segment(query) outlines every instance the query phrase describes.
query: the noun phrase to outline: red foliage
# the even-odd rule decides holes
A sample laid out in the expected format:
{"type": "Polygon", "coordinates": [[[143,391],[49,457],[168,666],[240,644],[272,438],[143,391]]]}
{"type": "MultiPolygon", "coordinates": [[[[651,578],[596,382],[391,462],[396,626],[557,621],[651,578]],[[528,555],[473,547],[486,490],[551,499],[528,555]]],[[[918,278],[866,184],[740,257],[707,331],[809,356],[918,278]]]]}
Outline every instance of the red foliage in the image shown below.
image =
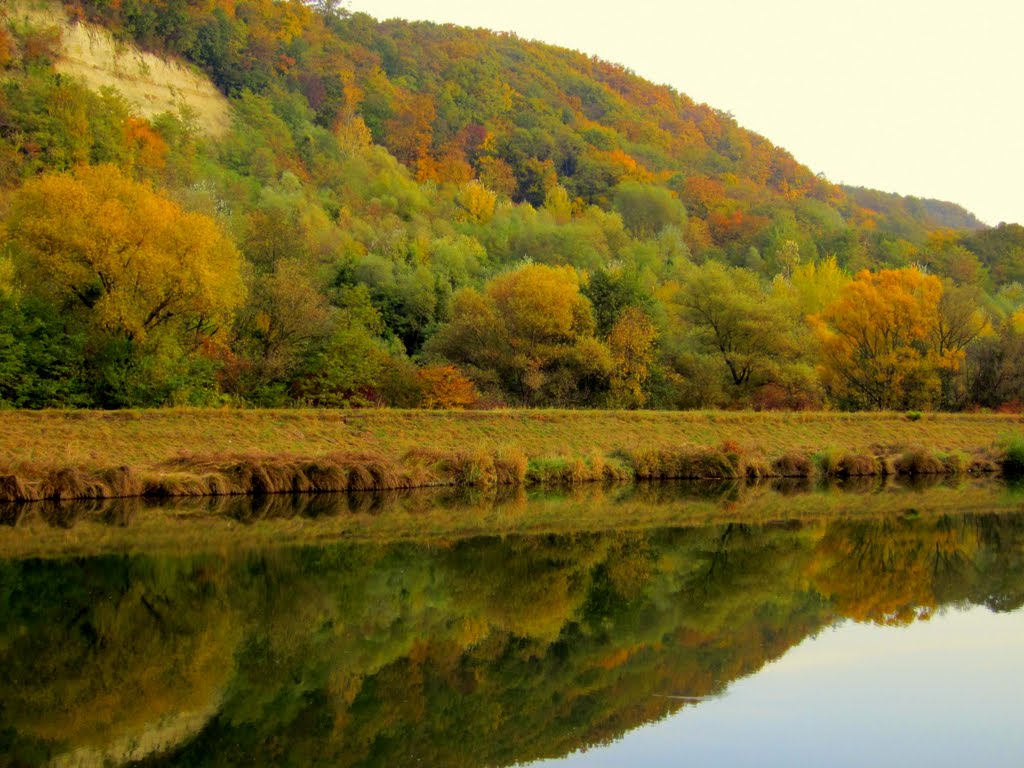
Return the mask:
{"type": "Polygon", "coordinates": [[[729,214],[714,212],[708,214],[707,222],[713,237],[717,243],[723,244],[735,241],[750,241],[755,239],[772,223],[768,217],[748,214],[737,210],[729,214]]]}
{"type": "Polygon", "coordinates": [[[1005,402],[995,408],[995,413],[1008,414],[1013,414],[1018,415],[1024,413],[1024,402],[1016,398],[1015,399],[1005,402]]]}

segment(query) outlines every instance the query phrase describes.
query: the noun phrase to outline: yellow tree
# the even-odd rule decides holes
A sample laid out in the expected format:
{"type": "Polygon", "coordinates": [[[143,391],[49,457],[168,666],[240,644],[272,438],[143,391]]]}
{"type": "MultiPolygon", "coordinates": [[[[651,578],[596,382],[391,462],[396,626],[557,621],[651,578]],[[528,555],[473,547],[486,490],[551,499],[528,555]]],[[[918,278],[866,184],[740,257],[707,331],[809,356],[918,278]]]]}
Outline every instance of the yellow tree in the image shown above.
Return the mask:
{"type": "Polygon", "coordinates": [[[528,264],[489,280],[482,294],[472,289],[463,290],[453,298],[450,322],[444,325],[428,344],[428,357],[433,353],[459,365],[484,389],[498,387],[519,401],[530,404],[568,404],[588,401],[606,388],[613,365],[610,352],[594,335],[595,324],[590,303],[580,292],[579,278],[573,268],[528,264]]]}
{"type": "Polygon", "coordinates": [[[493,301],[504,318],[512,337],[512,346],[520,348],[570,341],[581,333],[592,333],[594,324],[590,302],[580,293],[577,272],[569,266],[555,267],[538,264],[528,264],[520,268],[498,276],[487,284],[486,293],[493,301]]]}
{"type": "Polygon", "coordinates": [[[29,290],[67,308],[83,311],[91,327],[141,343],[158,328],[173,326],[209,336],[228,322],[244,297],[241,256],[209,216],[187,212],[146,185],[133,181],[111,165],[81,166],[72,173],[51,173],[29,181],[13,195],[9,226],[14,261],[21,282],[29,290]]]}
{"type": "Polygon", "coordinates": [[[841,292],[839,298],[811,320],[822,347],[820,366],[823,383],[834,399],[841,405],[854,408],[885,409],[932,406],[938,399],[941,387],[939,373],[943,360],[934,346],[940,315],[940,303],[943,291],[940,280],[913,268],[896,270],[862,271],[841,292]]]}
{"type": "Polygon", "coordinates": [[[773,291],[780,300],[789,305],[793,314],[801,320],[808,315],[818,314],[838,298],[844,286],[850,282],[850,278],[838,265],[834,256],[831,255],[820,261],[811,261],[795,264],[788,276],[778,275],[773,283],[773,291]]]}
{"type": "Polygon", "coordinates": [[[640,407],[646,402],[647,396],[644,389],[654,358],[654,348],[657,332],[652,322],[644,312],[635,307],[629,307],[622,314],[610,332],[608,340],[614,366],[611,378],[611,398],[614,406],[631,408],[640,407]]]}

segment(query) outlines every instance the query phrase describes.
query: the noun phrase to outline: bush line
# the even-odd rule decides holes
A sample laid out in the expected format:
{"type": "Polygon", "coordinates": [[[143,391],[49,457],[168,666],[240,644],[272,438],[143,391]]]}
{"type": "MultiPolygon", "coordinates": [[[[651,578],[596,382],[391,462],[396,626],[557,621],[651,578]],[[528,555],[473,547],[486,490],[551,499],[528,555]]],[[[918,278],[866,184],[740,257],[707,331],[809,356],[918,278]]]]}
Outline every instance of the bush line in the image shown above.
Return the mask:
{"type": "Polygon", "coordinates": [[[479,451],[445,454],[428,450],[412,450],[397,461],[380,454],[335,453],[317,458],[258,455],[183,457],[153,469],[138,470],[125,466],[98,470],[72,466],[39,472],[33,478],[0,474],[0,502],[53,501],[139,497],[227,496],[399,490],[430,487],[571,486],[594,482],[617,483],[652,480],[730,480],[746,478],[848,478],[890,475],[908,476],[1001,473],[1006,476],[1024,476],[1024,440],[1008,443],[1000,452],[988,455],[942,454],[916,448],[885,456],[825,450],[809,456],[789,452],[772,460],[745,455],[731,443],[717,448],[695,448],[619,451],[612,455],[564,456],[529,458],[521,450],[479,451]]]}

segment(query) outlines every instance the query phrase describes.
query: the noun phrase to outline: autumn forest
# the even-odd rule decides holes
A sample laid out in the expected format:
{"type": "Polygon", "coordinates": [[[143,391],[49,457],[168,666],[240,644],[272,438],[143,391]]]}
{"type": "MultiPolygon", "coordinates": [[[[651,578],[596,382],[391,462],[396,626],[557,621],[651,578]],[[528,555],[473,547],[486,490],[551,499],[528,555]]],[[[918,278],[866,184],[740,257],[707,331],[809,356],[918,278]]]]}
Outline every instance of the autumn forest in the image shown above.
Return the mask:
{"type": "Polygon", "coordinates": [[[605,61],[509,35],[426,23],[380,22],[325,0],[64,0],[67,24],[44,24],[20,13],[18,3],[0,10],[0,406],[15,407],[295,406],[693,408],[892,410],[1018,410],[1024,397],[1024,226],[986,226],[955,204],[836,186],[724,113],[605,61]],[[123,45],[188,62],[229,99],[230,126],[214,131],[188,100],[148,118],[114,86],[96,90],[59,68],[63,36],[76,25],[105,27],[123,45]]]}

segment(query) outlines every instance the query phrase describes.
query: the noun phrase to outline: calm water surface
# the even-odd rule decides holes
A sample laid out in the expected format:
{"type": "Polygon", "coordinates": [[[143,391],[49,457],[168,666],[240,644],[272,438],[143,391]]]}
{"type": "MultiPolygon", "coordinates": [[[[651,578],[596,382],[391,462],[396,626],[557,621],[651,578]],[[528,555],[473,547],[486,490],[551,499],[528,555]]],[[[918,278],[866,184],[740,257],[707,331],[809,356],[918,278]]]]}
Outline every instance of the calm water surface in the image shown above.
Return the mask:
{"type": "MultiPolygon", "coordinates": [[[[929,500],[945,510],[951,497],[915,491],[883,515],[708,521],[626,530],[437,537],[422,541],[376,540],[274,545],[273,536],[236,547],[220,533],[182,547],[115,545],[90,532],[91,554],[72,557],[13,556],[0,560],[0,765],[137,766],[308,765],[373,766],[964,765],[1018,765],[1024,762],[1024,712],[1018,704],[1024,668],[1024,517],[998,488],[989,511],[973,494],[968,514],[929,510],[929,500]]],[[[143,524],[128,514],[40,510],[1,517],[0,546],[22,552],[34,518],[49,520],[73,537],[91,525],[130,532],[143,524]]],[[[515,502],[524,516],[534,503],[576,510],[581,500],[546,496],[515,502]]],[[[259,522],[283,533],[305,524],[290,518],[259,522]]],[[[744,503],[733,489],[720,499],[724,512],[744,503]]],[[[661,493],[651,503],[693,503],[661,493]]]]}

